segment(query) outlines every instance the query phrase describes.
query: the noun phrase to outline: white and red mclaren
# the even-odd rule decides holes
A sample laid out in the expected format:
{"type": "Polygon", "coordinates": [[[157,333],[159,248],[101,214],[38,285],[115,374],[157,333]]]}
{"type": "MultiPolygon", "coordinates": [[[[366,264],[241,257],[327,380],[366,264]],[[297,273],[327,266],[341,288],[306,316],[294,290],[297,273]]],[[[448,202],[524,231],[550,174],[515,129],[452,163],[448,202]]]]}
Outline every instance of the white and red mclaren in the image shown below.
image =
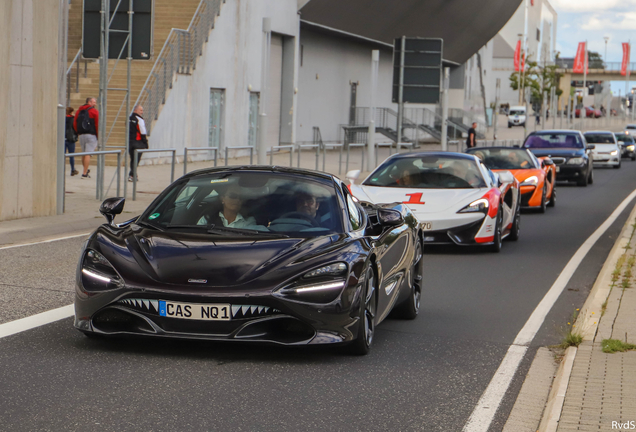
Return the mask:
{"type": "Polygon", "coordinates": [[[520,204],[519,183],[509,171],[493,173],[475,156],[461,153],[441,152],[395,154],[388,158],[360,184],[355,184],[361,172],[352,170],[345,176],[351,181],[350,190],[358,200],[374,203],[387,203],[400,202],[408,205],[420,221],[424,234],[424,242],[431,244],[483,245],[498,253],[505,237],[518,240],[520,227],[520,204]]]}

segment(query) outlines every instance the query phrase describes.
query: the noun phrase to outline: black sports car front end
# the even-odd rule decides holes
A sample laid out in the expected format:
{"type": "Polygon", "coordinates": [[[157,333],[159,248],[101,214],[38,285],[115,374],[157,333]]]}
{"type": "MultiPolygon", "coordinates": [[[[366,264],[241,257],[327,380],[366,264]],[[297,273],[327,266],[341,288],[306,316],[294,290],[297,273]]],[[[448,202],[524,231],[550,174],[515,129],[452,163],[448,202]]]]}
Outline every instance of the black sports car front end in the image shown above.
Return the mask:
{"type": "MultiPolygon", "coordinates": [[[[371,208],[372,217],[348,195],[348,190],[336,178],[311,172],[253,167],[209,170],[193,173],[177,181],[159,196],[141,216],[119,225],[104,224],[93,233],[84,247],[77,270],[75,328],[89,335],[136,335],[196,339],[246,341],[282,344],[321,344],[348,343],[372,336],[373,329],[395,305],[409,303],[411,293],[419,292],[417,264],[421,255],[417,222],[406,206],[397,205],[392,209],[371,208]],[[385,222],[378,221],[378,211],[385,213],[385,222]]],[[[124,201],[112,199],[101,207],[122,207],[124,201]]]]}

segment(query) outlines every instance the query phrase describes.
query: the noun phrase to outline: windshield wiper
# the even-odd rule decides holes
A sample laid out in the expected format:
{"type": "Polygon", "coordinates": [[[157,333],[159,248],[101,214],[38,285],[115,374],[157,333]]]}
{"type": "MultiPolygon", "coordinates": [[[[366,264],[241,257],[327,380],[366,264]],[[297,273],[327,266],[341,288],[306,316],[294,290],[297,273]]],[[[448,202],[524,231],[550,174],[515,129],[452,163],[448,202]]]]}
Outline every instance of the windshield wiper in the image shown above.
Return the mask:
{"type": "Polygon", "coordinates": [[[160,231],[165,231],[163,228],[150,222],[144,221],[136,221],[135,224],[143,226],[160,231]]]}
{"type": "Polygon", "coordinates": [[[212,234],[216,234],[220,235],[228,233],[232,234],[232,233],[244,235],[255,235],[265,237],[288,238],[290,237],[284,234],[267,232],[255,230],[228,227],[212,226],[207,231],[207,233],[212,234]]]}

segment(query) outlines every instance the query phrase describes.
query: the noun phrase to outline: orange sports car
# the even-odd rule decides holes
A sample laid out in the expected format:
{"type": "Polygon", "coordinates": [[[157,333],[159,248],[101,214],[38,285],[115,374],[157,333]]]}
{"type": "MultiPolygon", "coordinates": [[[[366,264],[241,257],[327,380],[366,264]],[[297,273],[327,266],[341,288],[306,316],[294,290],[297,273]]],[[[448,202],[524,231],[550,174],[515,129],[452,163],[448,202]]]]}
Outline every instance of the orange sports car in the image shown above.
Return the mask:
{"type": "Polygon", "coordinates": [[[488,168],[495,172],[500,171],[510,171],[520,183],[521,207],[538,209],[542,213],[546,211],[546,207],[553,207],[556,203],[556,194],[555,185],[557,168],[549,157],[536,158],[529,150],[523,148],[493,147],[485,147],[481,148],[471,148],[467,152],[480,158],[488,168]]]}

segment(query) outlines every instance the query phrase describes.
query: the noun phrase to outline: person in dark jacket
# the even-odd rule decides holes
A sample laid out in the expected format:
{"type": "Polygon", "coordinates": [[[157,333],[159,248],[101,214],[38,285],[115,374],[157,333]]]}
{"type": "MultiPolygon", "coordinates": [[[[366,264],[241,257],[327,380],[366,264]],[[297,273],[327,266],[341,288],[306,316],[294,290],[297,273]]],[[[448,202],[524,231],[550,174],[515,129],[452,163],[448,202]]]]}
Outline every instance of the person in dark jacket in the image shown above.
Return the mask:
{"type": "MultiPolygon", "coordinates": [[[[78,137],[73,126],[74,118],[73,111],[75,110],[71,107],[66,107],[65,132],[65,153],[75,153],[75,148],[78,137]]],[[[69,157],[69,160],[71,168],[71,176],[74,176],[80,173],[75,169],[75,164],[74,157],[69,157]]]]}
{"type": "MultiPolygon", "coordinates": [[[[143,106],[136,105],[129,119],[130,124],[129,127],[129,145],[130,169],[128,181],[133,182],[133,174],[136,170],[134,155],[134,149],[148,149],[147,133],[143,117],[143,106]]],[[[138,155],[137,164],[143,154],[144,153],[139,153],[138,155]]]]}

